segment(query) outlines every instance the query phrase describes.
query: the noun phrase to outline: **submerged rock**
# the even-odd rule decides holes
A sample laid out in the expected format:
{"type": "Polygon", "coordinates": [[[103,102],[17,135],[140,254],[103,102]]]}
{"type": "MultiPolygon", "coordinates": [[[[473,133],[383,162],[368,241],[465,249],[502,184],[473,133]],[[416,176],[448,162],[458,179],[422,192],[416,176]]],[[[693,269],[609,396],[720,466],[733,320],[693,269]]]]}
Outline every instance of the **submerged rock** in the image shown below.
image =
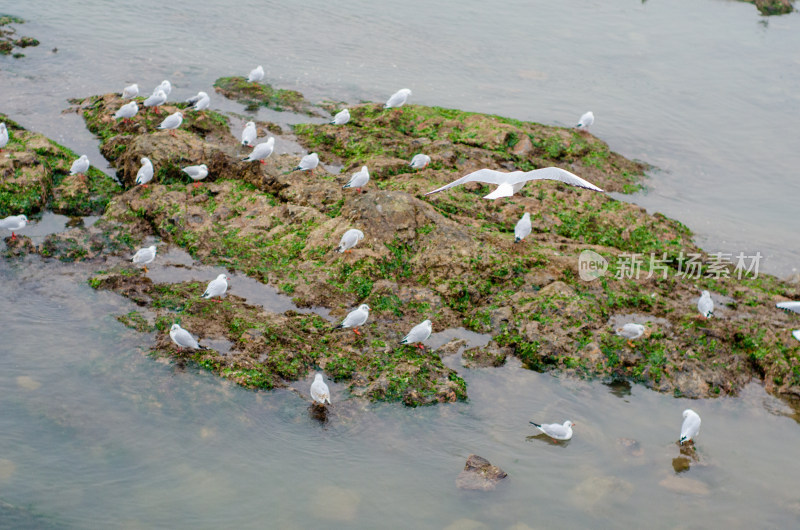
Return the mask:
{"type": "Polygon", "coordinates": [[[755,4],[759,11],[763,15],[779,15],[791,13],[794,9],[793,4],[793,0],[741,0],[746,2],[755,4]]]}
{"type": "Polygon", "coordinates": [[[218,78],[214,83],[215,90],[226,98],[233,99],[246,106],[248,110],[256,110],[260,105],[279,111],[292,111],[312,115],[318,114],[300,92],[292,90],[277,89],[266,83],[247,82],[247,78],[240,76],[218,78]]]}
{"type": "MultiPolygon", "coordinates": [[[[0,15],[0,55],[7,55],[12,54],[14,48],[23,48],[31,46],[37,46],[41,43],[37,39],[25,36],[17,37],[15,29],[10,25],[24,23],[25,21],[21,18],[9,15],[0,15]]],[[[24,57],[24,54],[17,52],[12,55],[17,58],[24,57]]]]}
{"type": "Polygon", "coordinates": [[[493,465],[487,460],[477,455],[472,454],[468,458],[464,468],[456,479],[456,484],[459,489],[487,491],[493,490],[501,480],[507,477],[507,473],[498,467],[493,465]]]}

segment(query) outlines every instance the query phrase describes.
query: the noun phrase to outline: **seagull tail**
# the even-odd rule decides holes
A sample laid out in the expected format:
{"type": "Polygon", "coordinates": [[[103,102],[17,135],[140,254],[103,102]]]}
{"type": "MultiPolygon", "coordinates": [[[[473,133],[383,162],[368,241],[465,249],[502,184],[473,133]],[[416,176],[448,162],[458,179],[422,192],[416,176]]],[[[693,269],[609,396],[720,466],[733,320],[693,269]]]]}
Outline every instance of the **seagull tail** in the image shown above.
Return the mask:
{"type": "Polygon", "coordinates": [[[541,428],[541,424],[538,424],[532,421],[528,422],[538,428],[541,428]]]}
{"type": "Polygon", "coordinates": [[[331,329],[341,329],[343,328],[343,324],[340,324],[338,325],[331,329]]]}
{"type": "Polygon", "coordinates": [[[682,436],[679,441],[680,446],[681,445],[686,441],[687,441],[687,436],[682,436]]]}
{"type": "Polygon", "coordinates": [[[482,198],[487,199],[491,199],[491,200],[503,197],[511,197],[514,193],[512,184],[502,183],[492,192],[482,198]]]}
{"type": "Polygon", "coordinates": [[[521,241],[521,238],[517,237],[516,236],[514,242],[515,244],[521,241]]]}

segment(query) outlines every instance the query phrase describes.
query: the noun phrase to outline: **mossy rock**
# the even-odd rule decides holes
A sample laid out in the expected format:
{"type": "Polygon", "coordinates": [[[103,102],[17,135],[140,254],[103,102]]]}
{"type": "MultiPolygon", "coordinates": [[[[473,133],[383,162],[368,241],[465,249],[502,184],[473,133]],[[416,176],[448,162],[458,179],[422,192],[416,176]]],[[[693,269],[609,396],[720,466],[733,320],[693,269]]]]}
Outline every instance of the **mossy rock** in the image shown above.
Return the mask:
{"type": "MultiPolygon", "coordinates": [[[[14,29],[8,26],[12,24],[20,24],[24,23],[24,19],[10,15],[0,15],[0,55],[11,55],[15,47],[22,48],[33,46],[37,46],[41,43],[35,38],[25,36],[16,38],[16,33],[14,29]]],[[[13,53],[13,57],[17,58],[24,57],[23,53],[13,53]]]]}
{"type": "Polygon", "coordinates": [[[292,90],[274,88],[270,85],[265,83],[248,82],[245,77],[235,76],[218,78],[214,83],[215,90],[226,98],[234,100],[246,106],[248,110],[254,110],[261,106],[267,107],[279,111],[291,111],[311,115],[318,114],[300,92],[292,90]]]}
{"type": "Polygon", "coordinates": [[[793,0],[742,0],[744,1],[755,4],[760,13],[767,16],[788,14],[794,11],[793,0]]]}

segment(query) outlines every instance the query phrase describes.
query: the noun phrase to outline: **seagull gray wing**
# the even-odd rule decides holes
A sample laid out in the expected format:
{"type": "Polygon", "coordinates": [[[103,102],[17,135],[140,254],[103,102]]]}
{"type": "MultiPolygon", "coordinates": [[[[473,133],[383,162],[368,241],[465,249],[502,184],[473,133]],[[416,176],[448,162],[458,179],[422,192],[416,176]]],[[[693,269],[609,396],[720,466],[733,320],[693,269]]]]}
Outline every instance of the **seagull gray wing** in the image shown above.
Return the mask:
{"type": "MultiPolygon", "coordinates": [[[[506,181],[512,185],[533,180],[554,180],[562,182],[566,184],[599,192],[603,192],[604,190],[568,171],[557,167],[548,167],[525,172],[518,172],[510,173],[506,181]]],[[[480,170],[484,172],[489,170],[480,170]]],[[[491,181],[482,181],[486,183],[491,181]]]]}
{"type": "Polygon", "coordinates": [[[510,173],[487,169],[481,169],[468,174],[446,185],[425,194],[428,195],[442,191],[458,185],[470,182],[480,182],[490,184],[501,184],[505,182],[509,182],[509,178],[520,172],[514,172],[510,173]]]}
{"type": "Polygon", "coordinates": [[[174,339],[177,344],[182,347],[186,347],[195,349],[199,349],[199,344],[189,332],[182,328],[175,331],[174,335],[174,339]]]}

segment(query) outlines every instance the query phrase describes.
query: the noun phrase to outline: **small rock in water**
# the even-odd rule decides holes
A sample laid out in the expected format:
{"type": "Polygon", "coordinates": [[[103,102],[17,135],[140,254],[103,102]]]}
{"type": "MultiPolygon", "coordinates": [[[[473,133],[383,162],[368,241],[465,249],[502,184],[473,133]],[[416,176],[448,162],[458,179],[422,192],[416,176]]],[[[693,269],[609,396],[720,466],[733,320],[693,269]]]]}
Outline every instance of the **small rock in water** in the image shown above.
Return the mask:
{"type": "Polygon", "coordinates": [[[38,389],[41,387],[41,383],[35,380],[29,376],[18,376],[16,379],[17,384],[20,388],[33,391],[38,389]]]}
{"type": "Polygon", "coordinates": [[[631,483],[620,478],[612,476],[595,476],[586,479],[575,487],[571,492],[572,502],[580,508],[589,511],[594,511],[598,509],[602,511],[610,509],[609,504],[617,504],[626,502],[633,492],[634,488],[631,483]]]}
{"type": "Polygon", "coordinates": [[[493,465],[486,459],[473,454],[468,457],[465,467],[458,476],[456,480],[456,484],[459,489],[489,491],[495,489],[498,482],[508,475],[498,467],[493,465]]]}
{"type": "Polygon", "coordinates": [[[660,481],[659,485],[671,491],[678,493],[692,495],[707,495],[710,491],[708,486],[703,482],[693,479],[679,477],[675,475],[671,475],[660,481]]]}
{"type": "Polygon", "coordinates": [[[617,438],[617,445],[626,455],[638,457],[643,456],[644,451],[640,443],[636,440],[628,438],[617,438]]]}

